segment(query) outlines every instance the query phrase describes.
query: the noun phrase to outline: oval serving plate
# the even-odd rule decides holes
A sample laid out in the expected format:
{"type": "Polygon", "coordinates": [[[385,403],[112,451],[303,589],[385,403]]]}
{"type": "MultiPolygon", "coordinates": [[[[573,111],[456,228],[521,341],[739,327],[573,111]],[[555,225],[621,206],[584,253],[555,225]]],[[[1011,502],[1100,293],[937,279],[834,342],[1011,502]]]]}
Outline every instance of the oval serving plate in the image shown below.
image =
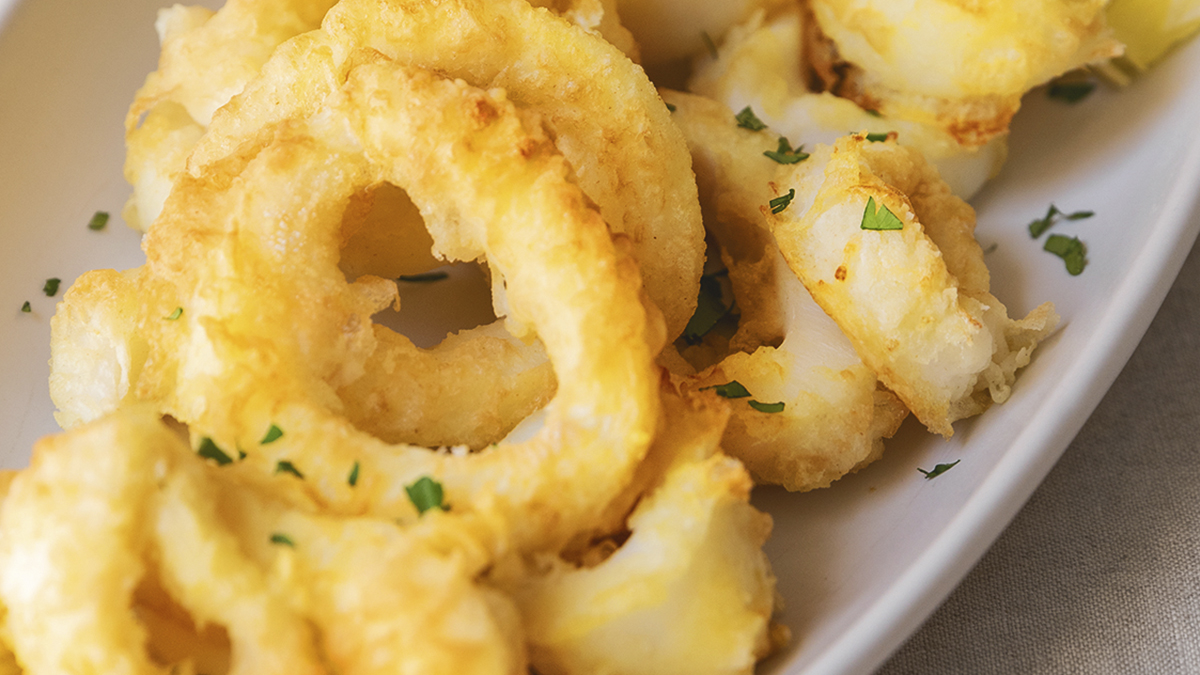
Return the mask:
{"type": "MultiPolygon", "coordinates": [[[[951,442],[930,436],[910,421],[890,443],[882,461],[828,489],[798,496],[760,487],[754,500],[775,517],[776,531],[768,547],[787,606],[781,618],[793,631],[792,645],[760,667],[761,673],[862,673],[878,665],[946,597],[1021,507],[1095,407],[1136,346],[1176,275],[1200,227],[1192,212],[1200,185],[1200,132],[1194,123],[1200,104],[1200,43],[1193,43],[1123,92],[1101,91],[1071,107],[1047,100],[1040,91],[1030,94],[1014,125],[1009,164],[974,202],[979,212],[978,237],[988,253],[994,292],[1017,315],[1051,299],[1065,320],[1020,379],[1009,402],[958,426],[951,442]],[[1095,218],[1056,225],[1055,232],[1080,237],[1088,247],[1088,268],[1075,278],[1024,229],[1052,203],[1067,211],[1093,209],[1095,218]],[[938,480],[924,480],[917,469],[962,460],[938,480]]],[[[0,448],[4,467],[23,467],[34,439],[57,430],[47,391],[50,320],[56,300],[41,291],[46,278],[60,278],[64,290],[81,272],[98,267],[129,268],[142,263],[137,234],[123,226],[118,215],[129,190],[122,177],[124,114],[130,98],[157,60],[154,15],[163,0],[92,3],[75,0],[0,0],[0,219],[5,233],[0,258],[0,448]],[[114,214],[107,230],[88,231],[87,222],[97,209],[114,214]]]]}

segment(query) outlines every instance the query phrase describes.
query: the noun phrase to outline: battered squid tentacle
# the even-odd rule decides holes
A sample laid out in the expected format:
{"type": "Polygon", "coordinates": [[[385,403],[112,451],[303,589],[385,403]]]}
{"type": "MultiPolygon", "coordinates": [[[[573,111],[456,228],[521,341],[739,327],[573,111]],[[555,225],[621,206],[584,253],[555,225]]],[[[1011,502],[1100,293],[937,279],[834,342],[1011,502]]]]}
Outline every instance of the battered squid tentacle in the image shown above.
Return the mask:
{"type": "MultiPolygon", "coordinates": [[[[775,194],[770,187],[790,173],[785,167],[762,154],[778,150],[777,134],[736,127],[734,113],[714,100],[673,92],[663,94],[676,108],[674,118],[689,141],[709,227],[719,243],[740,315],[737,330],[730,342],[731,354],[696,375],[692,387],[709,388],[737,381],[751,394],[733,401],[733,414],[723,440],[726,450],[743,461],[758,480],[801,491],[822,487],[880,457],[884,438],[892,436],[907,413],[895,396],[879,389],[875,372],[865,365],[836,324],[820,310],[783,258],[762,212],[775,194]],[[784,403],[781,411],[766,413],[751,406],[749,402],[784,403]]],[[[797,164],[797,172],[819,174],[826,153],[815,151],[814,156],[797,164]]]]}

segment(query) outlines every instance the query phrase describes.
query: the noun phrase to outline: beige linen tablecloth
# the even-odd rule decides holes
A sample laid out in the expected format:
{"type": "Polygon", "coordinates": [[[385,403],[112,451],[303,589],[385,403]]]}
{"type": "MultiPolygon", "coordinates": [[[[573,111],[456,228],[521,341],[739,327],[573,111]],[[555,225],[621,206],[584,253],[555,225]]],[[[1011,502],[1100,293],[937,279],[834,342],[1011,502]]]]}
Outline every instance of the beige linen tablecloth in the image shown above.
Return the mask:
{"type": "Polygon", "coordinates": [[[878,675],[965,673],[1200,673],[1200,247],[1194,249],[1141,344],[1115,383],[1049,476],[975,569],[917,633],[878,671],[878,675]]]}

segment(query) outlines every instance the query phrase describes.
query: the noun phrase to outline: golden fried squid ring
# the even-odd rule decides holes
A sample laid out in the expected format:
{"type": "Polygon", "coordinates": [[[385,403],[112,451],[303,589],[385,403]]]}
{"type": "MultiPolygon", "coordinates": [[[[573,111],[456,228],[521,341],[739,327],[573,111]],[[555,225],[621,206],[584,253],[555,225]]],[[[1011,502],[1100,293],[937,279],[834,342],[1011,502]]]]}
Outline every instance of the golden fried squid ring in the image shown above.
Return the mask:
{"type": "MultiPolygon", "coordinates": [[[[455,0],[433,4],[421,0],[342,0],[326,16],[321,30],[283,44],[259,77],[214,116],[211,126],[188,160],[188,170],[195,176],[277,121],[311,114],[320,87],[337,87],[337,80],[318,82],[309,69],[322,58],[333,65],[321,67],[320,72],[342,72],[351,65],[346,60],[360,47],[375,50],[399,62],[422,67],[482,88],[501,87],[516,104],[541,115],[554,134],[555,144],[570,163],[583,192],[596,203],[610,228],[631,238],[648,293],[663,312],[670,336],[679,335],[693,314],[704,257],[703,229],[686,145],[645,73],[614,46],[543,9],[534,9],[524,0],[455,0]]],[[[452,249],[435,240],[435,249],[444,257],[463,259],[452,249]]]]}
{"type": "Polygon", "coordinates": [[[931,0],[808,0],[815,22],[811,24],[809,59],[829,90],[889,116],[931,124],[945,130],[965,146],[980,146],[1006,131],[1025,91],[1069,70],[1120,55],[1123,47],[1112,38],[1105,21],[1104,0],[931,0]]]}
{"type": "Polygon", "coordinates": [[[509,599],[476,581],[490,559],[483,545],[488,526],[463,516],[433,512],[409,527],[370,517],[334,517],[292,507],[221,467],[205,466],[178,437],[145,410],[128,411],[37,444],[32,467],[17,477],[0,516],[0,597],[8,610],[5,631],[20,662],[31,675],[59,672],[136,673],[204,672],[217,667],[234,675],[423,672],[510,674],[525,672],[525,656],[517,613],[509,599]],[[183,610],[181,631],[170,634],[162,601],[183,610]],[[206,625],[219,626],[219,639],[193,628],[206,625]]]}
{"type": "Polygon", "coordinates": [[[766,216],[785,259],[817,302],[849,338],[862,358],[930,431],[950,437],[954,420],[980,413],[992,403],[1007,400],[1018,369],[1028,364],[1035,346],[1051,332],[1059,320],[1050,303],[1043,304],[1021,320],[1008,319],[1006,307],[988,292],[989,278],[981,249],[973,236],[975,211],[955,196],[916,150],[897,145],[893,139],[873,143],[863,134],[843,137],[833,147],[817,146],[808,160],[794,165],[777,181],[776,194],[796,192],[787,207],[766,216]],[[901,226],[897,229],[868,228],[868,207],[880,213],[885,206],[901,226]]]}
{"type": "MultiPolygon", "coordinates": [[[[379,62],[377,53],[362,51],[360,62],[311,118],[292,119],[196,178],[182,177],[159,221],[144,240],[149,264],[133,276],[140,294],[134,339],[148,352],[125,399],[147,400],[233,453],[243,448],[247,462],[267,472],[286,459],[310,478],[303,484],[321,503],[338,512],[370,512],[406,518],[416,514],[403,489],[425,475],[440,481],[456,511],[487,509],[505,518],[518,545],[553,548],[581,530],[624,486],[651,442],[658,416],[657,380],[652,361],[664,339],[660,317],[643,309],[636,265],[623,246],[615,246],[605,223],[569,178],[568,165],[535,121],[516,109],[498,89],[488,93],[398,64],[379,62]],[[356,381],[380,344],[369,316],[395,300],[395,283],[368,276],[348,285],[337,268],[337,240],[343,212],[354,194],[385,180],[405,190],[429,218],[435,241],[467,260],[484,258],[504,288],[512,318],[536,331],[560,380],[543,430],[531,440],[469,454],[390,445],[363,432],[339,414],[338,389],[356,381]],[[273,423],[284,436],[267,446],[258,443],[273,423]]],[[[93,286],[113,283],[113,273],[81,276],[65,306],[90,302],[93,286]]]]}
{"type": "Polygon", "coordinates": [[[214,112],[253,80],[279,44],[294,36],[319,27],[321,19],[335,0],[228,0],[216,13],[203,7],[177,5],[161,10],[156,25],[162,47],[159,65],[137,93],[126,118],[127,157],[124,173],[134,189],[122,216],[131,227],[145,231],[156,218],[188,153],[210,122],[214,112]]]}
{"type": "Polygon", "coordinates": [[[709,229],[718,241],[740,315],[737,331],[730,341],[731,354],[696,375],[691,386],[705,388],[738,381],[752,396],[733,400],[733,414],[723,440],[724,449],[744,462],[759,482],[779,484],[792,491],[820,488],[880,457],[884,439],[894,434],[907,412],[894,394],[878,389],[876,373],[865,365],[839,327],[820,309],[785,262],[763,216],[762,209],[775,195],[770,186],[787,172],[783,166],[762,155],[777,150],[776,134],[739,129],[729,108],[707,98],[665,91],[664,98],[676,107],[673,117],[689,141],[709,229]],[[764,412],[751,406],[750,401],[785,404],[779,412],[764,412]]]}
{"type": "Polygon", "coordinates": [[[831,144],[850,130],[866,130],[877,135],[896,131],[899,143],[919,149],[960,198],[969,199],[1001,169],[1007,154],[1007,134],[997,135],[983,146],[965,145],[940,126],[866,110],[852,101],[827,92],[811,92],[802,64],[807,43],[805,28],[814,21],[798,4],[792,3],[769,16],[760,11],[726,33],[719,47],[720,58],[714,59],[702,54],[696,58],[693,74],[688,83],[689,91],[717,100],[736,111],[749,106],[762,121],[796,145],[831,144]]]}

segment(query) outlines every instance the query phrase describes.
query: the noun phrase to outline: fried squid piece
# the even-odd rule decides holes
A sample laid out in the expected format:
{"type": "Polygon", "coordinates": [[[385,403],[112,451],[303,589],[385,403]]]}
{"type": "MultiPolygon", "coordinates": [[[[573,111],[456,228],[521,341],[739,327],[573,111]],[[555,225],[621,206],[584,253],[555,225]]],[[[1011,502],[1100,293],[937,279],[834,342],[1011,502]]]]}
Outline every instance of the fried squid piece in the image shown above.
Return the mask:
{"type": "Polygon", "coordinates": [[[642,496],[619,532],[598,541],[570,562],[557,558],[542,561],[531,569],[497,571],[495,582],[512,593],[525,623],[533,667],[543,675],[607,672],[629,675],[685,672],[699,675],[752,673],[755,662],[786,636],[786,628],[771,625],[775,580],[761,548],[771,530],[771,519],[748,504],[751,480],[737,461],[721,454],[718,445],[728,408],[713,396],[680,395],[668,384],[663,392],[668,424],[660,433],[629,494],[642,496]]]}
{"type": "Polygon", "coordinates": [[[788,208],[767,216],[784,257],[820,306],[838,323],[864,361],[931,431],[950,437],[953,422],[1007,399],[1018,369],[1028,364],[1034,347],[1053,330],[1059,318],[1047,302],[1019,321],[1008,318],[1006,307],[988,292],[989,278],[978,243],[973,238],[974,210],[954,196],[918,152],[890,141],[872,142],[863,134],[841,138],[833,147],[816,149],[807,168],[802,164],[779,183],[776,190],[796,193],[788,208]]]}
{"type": "MultiPolygon", "coordinates": [[[[853,345],[816,303],[786,263],[762,213],[776,195],[770,186],[791,173],[788,168],[763,154],[778,151],[778,136],[768,130],[754,131],[737,126],[733,112],[714,100],[667,91],[663,96],[677,108],[673,116],[689,140],[708,226],[718,241],[740,317],[730,344],[731,354],[696,375],[691,386],[708,389],[736,381],[747,393],[732,401],[732,417],[722,442],[726,450],[746,463],[757,481],[780,484],[793,491],[820,488],[880,457],[884,438],[892,436],[907,412],[893,394],[880,390],[875,372],[857,355],[853,345]],[[773,404],[766,412],[750,402],[773,404]]],[[[799,160],[797,172],[820,173],[819,159],[799,160]]]]}
{"type": "Polygon", "coordinates": [[[292,673],[303,675],[444,672],[508,675],[526,672],[524,647],[516,609],[506,598],[476,580],[489,561],[487,524],[439,512],[409,528],[373,518],[325,516],[302,499],[282,500],[261,480],[234,467],[210,466],[191,452],[184,440],[143,409],[131,409],[38,444],[31,468],[17,476],[0,516],[0,596],[8,610],[5,628],[19,662],[30,675],[70,672],[165,674],[169,672],[292,673]]]}
{"type": "Polygon", "coordinates": [[[895,131],[901,144],[919,149],[930,163],[935,166],[955,194],[967,200],[1001,169],[1007,155],[1007,134],[998,134],[982,146],[964,144],[947,130],[925,121],[892,116],[827,92],[811,92],[804,68],[806,48],[810,46],[813,20],[796,2],[772,13],[758,12],[726,33],[719,47],[720,59],[697,56],[689,90],[719,101],[736,111],[749,106],[764,123],[796,144],[831,143],[852,130],[884,135],[895,131]]]}
{"type": "Polygon", "coordinates": [[[1024,92],[1067,71],[1120,55],[1123,47],[1112,37],[1105,20],[1104,0],[808,0],[815,21],[811,25],[808,53],[810,64],[827,89],[885,115],[926,123],[943,129],[963,145],[978,147],[1006,131],[1024,92]]]}

